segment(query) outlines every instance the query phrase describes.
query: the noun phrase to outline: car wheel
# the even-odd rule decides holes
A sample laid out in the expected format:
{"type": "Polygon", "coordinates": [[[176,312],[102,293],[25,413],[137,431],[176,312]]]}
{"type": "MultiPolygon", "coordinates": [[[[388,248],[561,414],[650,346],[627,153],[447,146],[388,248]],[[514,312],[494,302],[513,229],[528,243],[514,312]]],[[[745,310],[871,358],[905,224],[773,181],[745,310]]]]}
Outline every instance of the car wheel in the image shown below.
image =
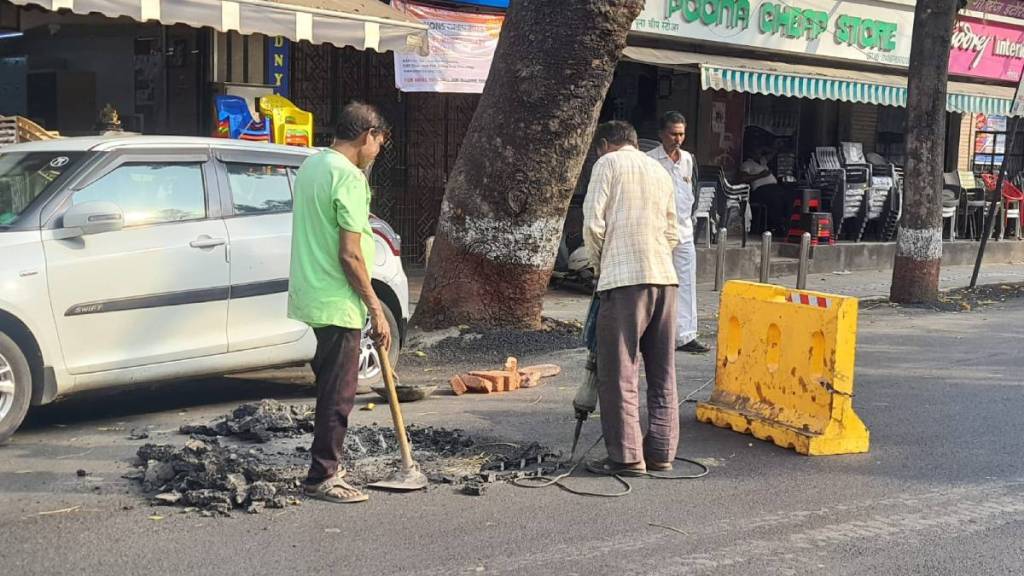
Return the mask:
{"type": "Polygon", "coordinates": [[[20,426],[29,408],[32,386],[29,364],[19,346],[9,337],[0,331],[0,444],[5,443],[20,426]]]}
{"type": "MultiPolygon", "coordinates": [[[[371,387],[383,382],[383,378],[381,362],[373,340],[370,336],[370,323],[368,318],[362,332],[360,347],[359,370],[359,379],[357,394],[365,394],[371,392],[371,387]]],[[[391,366],[394,367],[397,363],[400,351],[399,334],[399,327],[394,313],[387,305],[382,303],[383,312],[390,326],[392,337],[392,346],[388,353],[391,366]]]]}

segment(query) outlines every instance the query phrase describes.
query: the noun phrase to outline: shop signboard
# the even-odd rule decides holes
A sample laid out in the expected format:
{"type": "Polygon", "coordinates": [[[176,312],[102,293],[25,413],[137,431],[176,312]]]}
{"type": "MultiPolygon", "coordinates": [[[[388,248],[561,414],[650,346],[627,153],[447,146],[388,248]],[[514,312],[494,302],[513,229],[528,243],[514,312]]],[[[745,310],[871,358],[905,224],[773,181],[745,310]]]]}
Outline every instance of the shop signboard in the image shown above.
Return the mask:
{"type": "Polygon", "coordinates": [[[290,83],[291,43],[287,38],[280,36],[266,39],[266,82],[273,86],[274,94],[290,98],[290,83]]]}
{"type": "Polygon", "coordinates": [[[966,17],[961,17],[958,21],[952,39],[949,66],[949,74],[1017,82],[1021,77],[1021,73],[1024,68],[1024,27],[966,17]]]}
{"type": "Polygon", "coordinates": [[[395,74],[397,87],[403,92],[443,92],[482,93],[497,44],[504,18],[503,14],[487,14],[459,12],[410,3],[403,0],[392,0],[392,6],[404,11],[427,25],[430,50],[428,57],[413,53],[395,53],[395,74]]]}
{"type": "Polygon", "coordinates": [[[1024,18],[1024,3],[1020,0],[973,0],[970,4],[970,10],[996,16],[1001,16],[1013,18],[1024,18]]]}
{"type": "Polygon", "coordinates": [[[638,33],[674,36],[680,38],[854,61],[906,66],[909,62],[914,15],[912,6],[873,1],[790,0],[780,1],[758,0],[647,0],[644,10],[633,23],[632,30],[638,33]]]}

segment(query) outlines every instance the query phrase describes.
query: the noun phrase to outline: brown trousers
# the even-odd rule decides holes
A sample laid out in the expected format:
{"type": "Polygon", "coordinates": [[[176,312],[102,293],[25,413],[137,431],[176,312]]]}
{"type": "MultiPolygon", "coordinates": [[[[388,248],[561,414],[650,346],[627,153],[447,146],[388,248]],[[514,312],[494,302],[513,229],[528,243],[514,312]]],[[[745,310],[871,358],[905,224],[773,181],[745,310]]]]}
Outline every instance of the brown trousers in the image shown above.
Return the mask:
{"type": "Polygon", "coordinates": [[[306,480],[306,484],[317,484],[335,475],[339,468],[342,458],[349,417],[353,407],[358,384],[358,373],[361,337],[361,330],[328,326],[315,329],[317,348],[311,365],[316,377],[317,393],[315,412],[314,437],[311,449],[311,463],[306,480]]]}
{"type": "Polygon", "coordinates": [[[670,462],[675,458],[679,436],[675,362],[676,286],[637,285],[607,290],[599,294],[600,302],[597,323],[597,373],[602,429],[609,458],[615,462],[629,464],[645,461],[670,462]],[[649,425],[646,435],[642,434],[639,407],[639,370],[642,356],[647,380],[647,406],[649,425]]]}

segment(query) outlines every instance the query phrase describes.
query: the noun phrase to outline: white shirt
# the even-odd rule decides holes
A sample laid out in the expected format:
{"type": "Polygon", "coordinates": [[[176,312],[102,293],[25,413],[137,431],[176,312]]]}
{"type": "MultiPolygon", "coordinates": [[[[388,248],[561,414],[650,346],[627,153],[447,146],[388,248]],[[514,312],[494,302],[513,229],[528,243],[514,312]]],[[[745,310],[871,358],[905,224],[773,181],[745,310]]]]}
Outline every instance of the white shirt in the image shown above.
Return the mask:
{"type": "Polygon", "coordinates": [[[625,146],[598,159],[594,166],[583,208],[584,221],[583,236],[589,259],[598,274],[598,291],[636,285],[677,285],[678,281],[672,259],[672,252],[678,242],[673,182],[661,166],[632,146],[625,146]]]}
{"type": "Polygon", "coordinates": [[[680,243],[693,241],[693,233],[692,210],[694,201],[693,182],[693,171],[694,161],[692,155],[684,150],[680,150],[680,158],[678,162],[673,161],[665,150],[663,146],[658,146],[646,154],[657,161],[671,175],[674,187],[679,239],[680,243]]]}
{"type": "Polygon", "coordinates": [[[778,183],[776,178],[769,170],[766,164],[751,159],[747,159],[740,165],[740,171],[751,176],[759,174],[767,171],[766,175],[754,180],[750,183],[751,191],[756,190],[762,186],[767,185],[773,185],[778,183]]]}

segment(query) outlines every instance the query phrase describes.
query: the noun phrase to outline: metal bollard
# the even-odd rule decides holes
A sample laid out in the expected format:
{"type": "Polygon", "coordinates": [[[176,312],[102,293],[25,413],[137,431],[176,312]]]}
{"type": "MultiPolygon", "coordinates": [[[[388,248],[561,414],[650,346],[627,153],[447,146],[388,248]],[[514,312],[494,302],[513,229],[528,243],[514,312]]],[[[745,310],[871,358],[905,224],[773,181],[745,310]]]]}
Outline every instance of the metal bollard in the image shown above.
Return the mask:
{"type": "Polygon", "coordinates": [[[716,292],[721,290],[724,284],[726,252],[727,246],[727,229],[723,227],[719,230],[718,237],[716,268],[715,279],[715,285],[714,289],[716,292]]]}
{"type": "Polygon", "coordinates": [[[771,231],[765,231],[762,235],[760,276],[758,280],[762,283],[767,283],[770,275],[771,259],[772,235],[771,231]]]}
{"type": "Polygon", "coordinates": [[[801,237],[798,268],[797,283],[796,288],[802,290],[806,288],[807,272],[811,237],[808,232],[804,232],[801,237]]]}

